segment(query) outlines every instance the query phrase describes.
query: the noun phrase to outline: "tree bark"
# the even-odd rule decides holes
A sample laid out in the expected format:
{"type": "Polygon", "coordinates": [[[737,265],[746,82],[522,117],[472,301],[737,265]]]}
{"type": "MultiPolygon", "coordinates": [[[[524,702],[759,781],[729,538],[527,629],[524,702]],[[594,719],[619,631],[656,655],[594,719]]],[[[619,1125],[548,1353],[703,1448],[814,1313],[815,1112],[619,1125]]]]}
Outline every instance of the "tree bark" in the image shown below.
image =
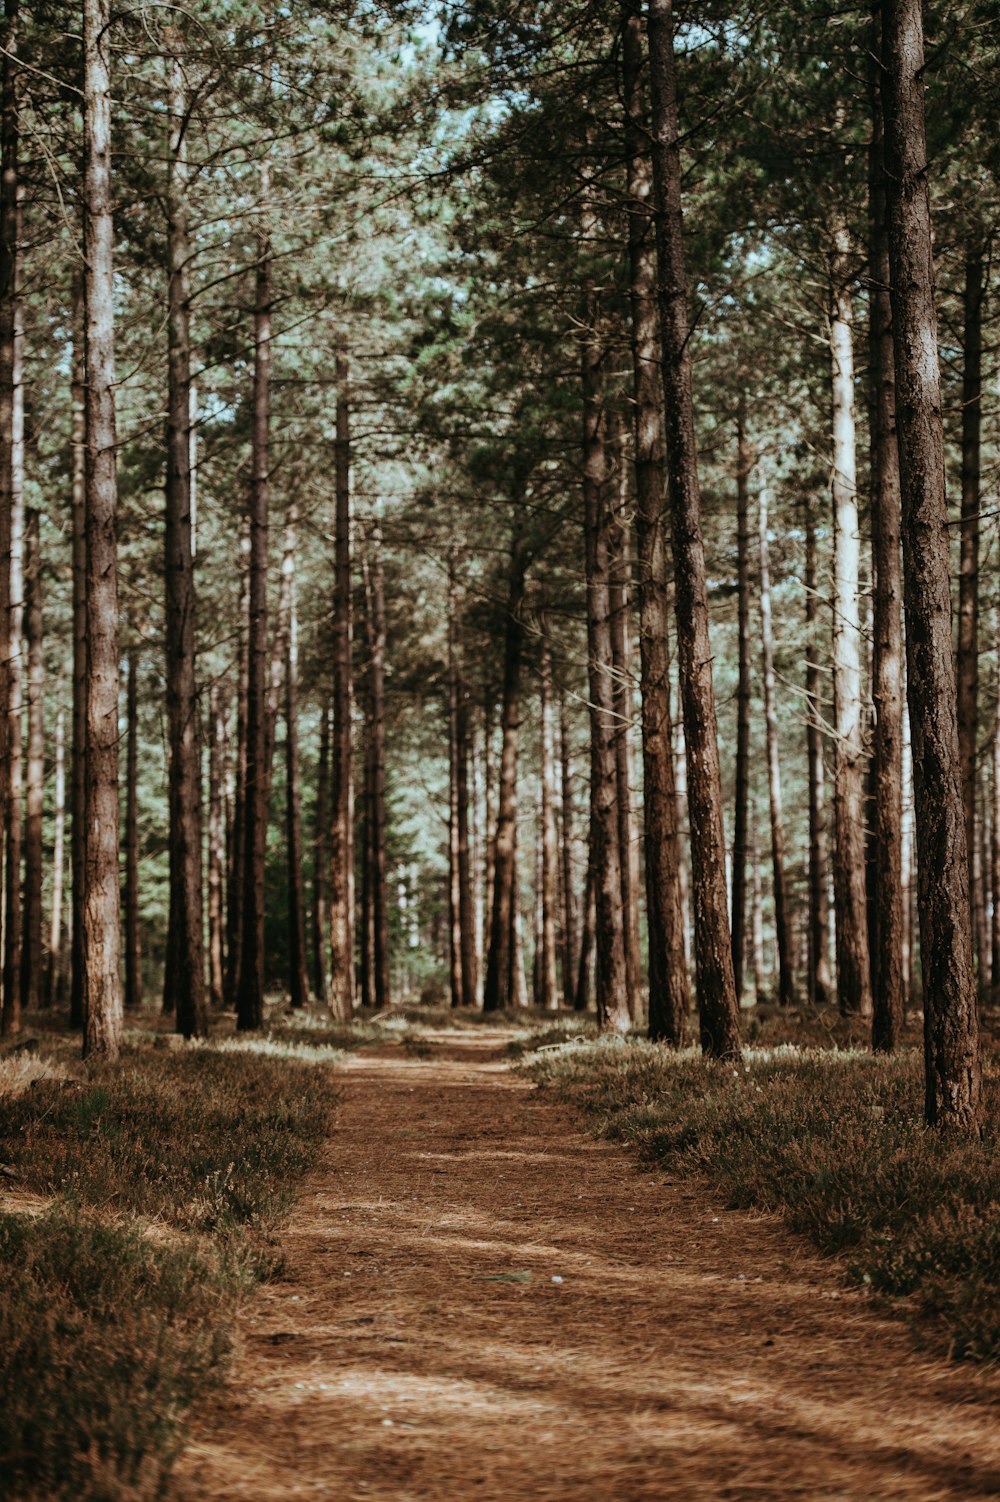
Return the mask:
{"type": "MultiPolygon", "coordinates": [[[[982,249],[975,245],[966,256],[963,305],[964,314],[962,392],[961,513],[959,592],[957,644],[957,702],[960,770],[966,827],[970,899],[975,911],[978,901],[976,878],[976,755],[978,734],[980,490],[980,452],[982,361],[982,314],[985,291],[982,249]]],[[[980,986],[985,982],[980,969],[980,986]]]]}
{"type": "Polygon", "coordinates": [[[333,730],[331,774],[331,804],[329,904],[331,943],[329,1006],[334,1017],[345,1021],[352,1015],[354,996],[354,834],[351,720],[352,715],[351,596],[350,418],[347,359],[340,353],[336,361],[337,397],[335,459],[336,526],[335,530],[333,730]]]}
{"type": "Polygon", "coordinates": [[[541,633],[540,652],[541,737],[540,776],[541,793],[540,826],[541,864],[540,874],[541,906],[538,1004],[546,1010],[559,1010],[556,931],[558,844],[556,821],[556,768],[551,645],[543,612],[540,624],[541,633]]]}
{"type": "Polygon", "coordinates": [[[740,1054],[739,1024],[727,903],[725,845],[707,599],[691,377],[690,327],[684,262],[680,163],[673,40],[674,22],[673,0],[650,0],[648,23],[652,101],[652,160],[656,228],[669,507],[671,516],[679,667],[688,763],[688,798],[695,908],[695,943],[702,1047],[707,1054],[728,1057],[740,1054]]]}
{"type": "Polygon", "coordinates": [[[919,899],[926,1072],[925,1115],[930,1124],[975,1133],[981,1125],[981,1065],[968,884],[968,859],[959,759],[955,672],[953,654],[943,437],[924,117],[922,0],[882,0],[882,73],[886,147],[886,176],[901,489],[908,698],[913,762],[919,873],[919,899]]]}
{"type": "Polygon", "coordinates": [[[459,687],[456,638],[457,588],[454,570],[454,559],[449,559],[448,621],[448,730],[449,764],[448,870],[449,950],[451,1006],[456,1007],[463,1005],[464,998],[461,895],[459,860],[459,796],[458,773],[459,740],[458,729],[459,703],[459,687]]]}
{"type": "Polygon", "coordinates": [[[208,869],[207,875],[208,909],[208,993],[211,1006],[217,1010],[223,1006],[225,965],[224,942],[225,916],[225,812],[224,777],[228,756],[226,716],[222,693],[217,685],[213,685],[210,694],[210,712],[212,731],[209,760],[208,869]]]}
{"type": "Polygon", "coordinates": [[[371,533],[372,623],[373,627],[372,674],[372,742],[373,748],[372,781],[372,912],[373,926],[375,1001],[379,1010],[389,1007],[391,1000],[391,986],[388,914],[386,831],[387,824],[386,791],[385,670],[386,636],[385,596],[381,530],[376,520],[371,533]]]}
{"type": "Polygon", "coordinates": [[[64,713],[61,707],[57,711],[55,730],[55,750],[53,788],[53,833],[52,892],[50,916],[48,970],[46,990],[46,1001],[49,1008],[61,1004],[64,991],[65,972],[64,949],[64,915],[65,817],[65,722],[64,713]]]}
{"type": "Polygon", "coordinates": [[[138,798],[138,680],[136,655],[134,651],[128,654],[126,697],[126,784],[125,835],[124,956],[125,984],[124,1003],[126,1010],[136,1009],[142,1005],[141,961],[141,941],[139,917],[140,880],[139,863],[138,798]]]}
{"type": "MultiPolygon", "coordinates": [[[[191,361],[189,266],[191,253],[188,225],[187,102],[182,60],[176,53],[169,60],[168,293],[168,407],[164,574],[165,590],[166,703],[169,732],[169,812],[170,910],[163,1010],[175,1013],[177,1031],[188,1037],[208,1035],[203,932],[201,760],[195,653],[195,599],[191,494],[191,361]]],[[[173,49],[180,47],[178,34],[171,32],[173,49]]]]}
{"type": "Polygon", "coordinates": [[[25,534],[25,632],[28,670],[27,713],[28,734],[25,767],[25,815],[22,967],[21,972],[21,999],[23,1008],[34,1010],[41,1005],[44,987],[42,941],[43,919],[42,894],[43,872],[42,865],[44,781],[44,655],[39,514],[33,509],[27,512],[25,534]]]}
{"type": "Polygon", "coordinates": [[[87,737],[86,862],[84,903],[85,1055],[113,1059],[119,1054],[123,1019],[123,1003],[120,973],[120,881],[119,874],[118,719],[119,679],[116,517],[117,501],[114,369],[114,295],[110,120],[110,13],[108,0],[83,0],[84,109],[85,303],[87,630],[87,737]]]}
{"type": "MultiPolygon", "coordinates": [[[[991,949],[991,977],[994,994],[1000,987],[1000,667],[998,667],[995,686],[996,696],[993,719],[992,738],[992,756],[993,778],[991,816],[991,862],[992,894],[991,949]]],[[[995,613],[994,638],[998,651],[998,664],[1000,664],[1000,606],[995,613]]]]}
{"type": "Polygon", "coordinates": [[[634,784],[631,732],[633,715],[630,614],[630,561],[628,506],[628,477],[625,427],[616,413],[610,448],[612,461],[617,470],[617,498],[608,530],[609,609],[613,667],[614,743],[622,899],[623,938],[625,950],[628,1012],[633,1023],[639,1018],[641,965],[639,930],[639,852],[632,813],[632,791],[634,784]]]}
{"type": "Polygon", "coordinates": [[[484,990],[484,1012],[498,1011],[514,1005],[514,968],[515,888],[517,797],[517,773],[521,662],[524,632],[522,613],[525,582],[525,559],[520,542],[515,538],[511,550],[505,638],[501,722],[502,743],[497,800],[497,819],[494,849],[492,893],[492,913],[484,990]]]}
{"type": "Polygon", "coordinates": [[[795,1003],[794,962],[787,893],[784,828],[780,772],[771,603],[768,530],[768,512],[766,492],[762,489],[759,499],[759,536],[760,604],[763,675],[768,781],[776,944],[779,964],[779,1003],[787,1006],[795,1003]]]}
{"type": "Polygon", "coordinates": [[[865,877],[862,720],[861,715],[860,609],[859,600],[860,540],[856,482],[856,443],[854,389],[853,313],[849,270],[850,248],[847,226],[842,222],[834,226],[829,329],[832,398],[834,573],[833,624],[835,728],[833,786],[834,869],[838,999],[841,1012],[870,1017],[872,1010],[865,877]]]}
{"type": "Polygon", "coordinates": [[[251,534],[248,516],[240,540],[239,655],[237,669],[235,766],[233,779],[232,820],[230,831],[226,921],[227,930],[226,1002],[235,1011],[239,994],[243,944],[243,905],[246,880],[246,845],[247,823],[246,796],[247,748],[247,714],[249,691],[251,534]]]}
{"type": "Polygon", "coordinates": [[[826,799],[819,661],[819,604],[817,578],[815,521],[808,499],[805,505],[805,607],[807,640],[806,677],[807,745],[809,824],[809,974],[810,998],[814,1005],[822,1007],[830,1003],[832,991],[829,955],[829,932],[826,799]]]}
{"type": "MultiPolygon", "coordinates": [[[[269,232],[265,226],[258,231],[255,287],[254,368],[252,407],[252,469],[250,495],[250,551],[248,597],[248,652],[242,897],[241,904],[241,955],[236,999],[237,1027],[240,1031],[259,1030],[264,1018],[264,886],[268,809],[268,616],[267,593],[270,461],[272,252],[269,232]]],[[[267,213],[268,171],[266,165],[262,175],[262,202],[267,213]]]]}
{"type": "Polygon", "coordinates": [[[298,518],[297,504],[292,498],[288,503],[284,556],[289,562],[288,591],[288,623],[285,652],[286,790],[286,814],[289,912],[289,995],[293,1009],[306,1008],[309,1000],[307,968],[304,869],[300,777],[298,709],[298,628],[295,574],[298,518]]]}
{"type": "Polygon", "coordinates": [[[573,867],[573,830],[574,824],[572,772],[569,744],[565,695],[560,695],[559,729],[560,737],[562,834],[561,847],[562,885],[562,973],[564,1006],[573,1009],[576,1001],[577,957],[576,904],[573,867]]]}
{"type": "Polygon", "coordinates": [[[84,327],[84,288],[82,271],[73,273],[73,343],[71,387],[72,628],[73,632],[71,767],[70,1023],[72,1027],[83,1030],[85,998],[84,903],[86,876],[87,708],[87,656],[86,429],[84,327]]]}
{"type": "Polygon", "coordinates": [[[4,837],[3,998],[1,1025],[3,1033],[18,1033],[21,1021],[23,782],[22,712],[23,708],[24,523],[24,448],[23,309],[21,295],[22,186],[19,165],[19,71],[17,57],[20,17],[16,0],[7,0],[4,61],[2,85],[2,184],[0,188],[0,454],[0,514],[2,518],[4,634],[5,640],[3,697],[4,837]]]}
{"type": "Polygon", "coordinates": [[[884,173],[884,136],[880,89],[873,90],[873,131],[870,185],[871,239],[870,274],[870,364],[872,388],[871,453],[872,498],[871,505],[873,575],[873,696],[875,715],[872,775],[874,814],[874,931],[870,934],[873,1007],[872,1043],[876,1052],[893,1052],[899,1040],[903,1023],[902,764],[903,720],[899,459],[896,430],[894,360],[884,173]]]}
{"type": "Polygon", "coordinates": [[[738,642],[737,735],[736,749],[734,831],[732,851],[732,945],[735,988],[738,1000],[742,998],[744,987],[746,917],[746,868],[748,852],[749,758],[750,753],[751,665],[750,613],[751,585],[749,495],[749,476],[753,461],[747,440],[745,395],[741,392],[737,414],[737,516],[738,642]]]}
{"type": "Polygon", "coordinates": [[[319,757],[316,776],[315,822],[313,833],[313,878],[312,882],[313,910],[312,938],[313,942],[313,983],[315,993],[322,1005],[327,1005],[327,982],[328,906],[327,887],[329,852],[330,750],[330,706],[324,698],[321,711],[319,757]]]}

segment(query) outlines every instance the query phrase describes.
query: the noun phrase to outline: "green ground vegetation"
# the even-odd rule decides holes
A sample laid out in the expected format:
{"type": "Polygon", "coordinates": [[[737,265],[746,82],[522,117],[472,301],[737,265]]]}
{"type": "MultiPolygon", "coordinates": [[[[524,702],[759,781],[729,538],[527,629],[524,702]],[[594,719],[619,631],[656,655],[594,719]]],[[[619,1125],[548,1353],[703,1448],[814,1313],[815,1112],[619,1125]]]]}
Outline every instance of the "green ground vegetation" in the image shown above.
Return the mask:
{"type": "Polygon", "coordinates": [[[335,1075],[315,1060],[324,1055],[300,1033],[301,1044],[238,1040],[166,1051],[137,1036],[116,1068],[69,1063],[69,1045],[43,1042],[38,1056],[0,1064],[0,1262],[0,1442],[6,1492],[26,1502],[67,1498],[98,1502],[141,1502],[164,1495],[186,1416],[210,1380],[224,1372],[238,1299],[280,1265],[275,1234],[297,1181],[313,1161],[328,1130],[335,1098],[335,1075]]]}

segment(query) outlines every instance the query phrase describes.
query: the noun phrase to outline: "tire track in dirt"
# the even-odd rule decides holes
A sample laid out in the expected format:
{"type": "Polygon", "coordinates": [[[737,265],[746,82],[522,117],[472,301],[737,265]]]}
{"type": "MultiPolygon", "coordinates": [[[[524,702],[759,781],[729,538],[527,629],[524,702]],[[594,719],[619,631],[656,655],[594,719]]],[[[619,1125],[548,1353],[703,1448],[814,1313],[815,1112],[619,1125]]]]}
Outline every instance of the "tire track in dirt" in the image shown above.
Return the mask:
{"type": "Polygon", "coordinates": [[[228,1388],[198,1417],[177,1471],[178,1491],[193,1502],[318,1498],[426,1502],[642,1502],[709,1498],[732,1502],[870,1502],[874,1499],[980,1499],[1000,1495],[1000,1389],[995,1376],[919,1357],[902,1325],[874,1313],[830,1265],[767,1218],[723,1210],[700,1188],[637,1169],[621,1149],[589,1140],[570,1111],[509,1072],[502,1054],[509,1032],[479,1030],[436,1034],[430,1057],[411,1057],[397,1046],[351,1057],[342,1070],[343,1097],[324,1163],[309,1179],[284,1233],[285,1271],[247,1306],[241,1321],[242,1351],[228,1388]]]}

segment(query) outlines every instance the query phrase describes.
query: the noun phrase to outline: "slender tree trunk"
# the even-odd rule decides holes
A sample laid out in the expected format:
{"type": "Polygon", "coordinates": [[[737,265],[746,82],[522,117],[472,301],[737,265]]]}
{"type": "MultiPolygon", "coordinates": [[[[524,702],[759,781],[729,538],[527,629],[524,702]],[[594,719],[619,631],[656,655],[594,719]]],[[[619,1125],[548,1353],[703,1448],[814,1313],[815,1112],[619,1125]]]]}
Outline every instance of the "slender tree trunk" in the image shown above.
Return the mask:
{"type": "Polygon", "coordinates": [[[246,851],[247,811],[246,807],[248,702],[249,686],[251,535],[248,518],[240,542],[240,589],[239,612],[240,628],[236,704],[236,750],[233,786],[233,809],[229,850],[229,876],[227,888],[227,944],[226,999],[228,1006],[235,1011],[239,994],[243,946],[243,904],[246,881],[246,851]]]}
{"type": "Polygon", "coordinates": [[[296,503],[290,499],[286,520],[285,557],[290,560],[288,591],[288,624],[285,661],[286,777],[286,811],[289,909],[289,981],[290,1005],[297,1009],[306,1008],[309,1000],[307,968],[304,865],[299,757],[298,696],[298,629],[295,573],[298,515],[296,503]]]}
{"type": "Polygon", "coordinates": [[[710,1055],[729,1057],[740,1053],[739,1021],[727,903],[725,844],[701,514],[692,393],[690,335],[683,244],[680,159],[675,78],[673,0],[650,0],[648,23],[653,126],[652,148],[669,503],[672,530],[679,667],[688,763],[688,797],[695,907],[695,941],[702,1048],[710,1055]]]}
{"type": "MultiPolygon", "coordinates": [[[[0,151],[2,155],[2,175],[0,179],[0,857],[4,852],[9,788],[9,731],[12,643],[10,639],[13,512],[15,504],[16,466],[15,432],[20,395],[17,367],[17,331],[19,315],[19,259],[20,251],[18,151],[19,147],[18,82],[18,9],[16,1],[6,0],[3,33],[4,48],[0,65],[0,151]]],[[[14,1019],[7,1004],[0,1019],[6,1029],[14,1019]]],[[[0,884],[0,930],[3,926],[3,888],[0,884]]]]}
{"type": "MultiPolygon", "coordinates": [[[[254,372],[252,406],[252,468],[249,517],[250,535],[246,749],[244,788],[243,884],[241,905],[241,955],[236,999],[237,1027],[241,1032],[260,1029],[264,1019],[264,886],[268,809],[268,614],[267,595],[270,461],[272,254],[269,232],[262,226],[257,237],[254,338],[254,372]]],[[[267,213],[269,178],[266,164],[262,176],[262,202],[267,213]]]]}
{"type": "Polygon", "coordinates": [[[865,876],[859,589],[860,543],[856,480],[856,444],[854,390],[853,312],[849,274],[850,247],[847,226],[841,222],[834,230],[829,336],[832,376],[834,571],[833,628],[835,729],[833,787],[834,875],[836,902],[837,987],[840,1012],[872,1015],[865,876]]]}
{"type": "Polygon", "coordinates": [[[761,872],[759,835],[755,799],[751,808],[752,917],[751,933],[752,941],[752,963],[755,999],[758,1005],[767,999],[765,976],[763,922],[763,900],[761,872]]]}
{"type": "Polygon", "coordinates": [[[42,940],[43,920],[42,893],[43,871],[42,867],[44,780],[44,655],[39,514],[33,509],[27,512],[25,536],[25,632],[28,670],[27,713],[28,732],[25,771],[25,814],[23,919],[24,927],[21,978],[21,998],[24,1009],[36,1010],[41,1004],[44,991],[42,940]]]}
{"type": "Polygon", "coordinates": [[[616,473],[617,500],[608,526],[608,560],[609,606],[613,670],[614,744],[622,898],[622,913],[629,1016],[634,1023],[639,1018],[641,965],[639,931],[639,855],[632,814],[632,791],[634,784],[631,732],[633,714],[629,584],[630,560],[628,521],[628,480],[626,434],[620,416],[616,413],[613,433],[609,446],[616,473]]]}
{"type": "MultiPolygon", "coordinates": [[[[984,297],[984,271],[982,250],[978,246],[969,251],[965,263],[962,398],[961,515],[959,592],[957,647],[957,702],[960,770],[966,826],[970,899],[974,912],[978,901],[976,882],[976,756],[978,729],[980,482],[981,387],[982,383],[982,316],[984,297]]],[[[985,984],[980,968],[980,985],[985,984]]]]}
{"type": "Polygon", "coordinates": [[[562,972],[564,1005],[568,1008],[574,1008],[576,1000],[577,958],[576,906],[573,873],[573,832],[574,822],[572,776],[565,696],[560,695],[560,725],[562,835],[561,848],[563,911],[562,916],[562,972]]]}
{"type": "Polygon", "coordinates": [[[84,961],[84,904],[86,872],[87,727],[87,653],[86,434],[84,328],[84,291],[82,271],[73,273],[73,358],[71,385],[72,425],[71,448],[72,576],[73,665],[72,670],[71,801],[70,1026],[84,1029],[85,984],[84,961]]]}
{"type": "Polygon", "coordinates": [[[226,715],[222,695],[217,685],[213,685],[210,695],[210,712],[212,728],[209,763],[208,870],[207,882],[208,900],[208,986],[209,1000],[213,1008],[220,1009],[224,1002],[225,844],[224,774],[228,756],[226,715]]]}
{"type": "MultiPolygon", "coordinates": [[[[22,186],[19,173],[18,70],[13,57],[4,59],[2,140],[3,164],[0,211],[4,264],[0,271],[0,511],[4,512],[6,635],[4,762],[6,788],[5,808],[2,1032],[13,1034],[20,1030],[21,998],[23,794],[24,782],[22,727],[24,700],[24,448],[23,309],[21,295],[22,186]]],[[[19,26],[18,6],[9,0],[6,6],[7,37],[16,58],[19,26]]]]}
{"type": "Polygon", "coordinates": [[[364,719],[365,725],[363,775],[360,818],[356,822],[356,836],[360,851],[361,887],[359,921],[359,970],[361,1007],[368,1009],[376,1008],[374,881],[374,810],[375,754],[373,673],[374,651],[374,609],[369,549],[367,543],[360,553],[365,605],[364,622],[367,659],[363,679],[364,719]]]}
{"type": "Polygon", "coordinates": [[[977,798],[976,822],[974,834],[976,842],[974,866],[975,893],[974,910],[977,966],[980,991],[988,992],[990,984],[990,923],[988,907],[989,877],[989,854],[985,815],[985,800],[977,798]]]}
{"type": "Polygon", "coordinates": [[[821,1008],[830,1002],[832,991],[830,964],[825,777],[819,665],[819,605],[817,577],[815,520],[808,500],[805,507],[805,578],[807,653],[806,668],[807,752],[809,823],[809,948],[810,1000],[821,1008]]]}
{"type": "Polygon", "coordinates": [[[116,517],[117,501],[114,367],[114,293],[112,200],[110,148],[110,14],[108,0],[83,0],[85,177],[84,181],[85,229],[86,386],[87,728],[86,866],[84,904],[85,1054],[115,1059],[120,1049],[123,1015],[121,975],[118,766],[118,716],[119,676],[116,517]]]}
{"type": "Polygon", "coordinates": [[[525,561],[520,542],[515,538],[511,552],[507,617],[506,621],[501,725],[502,741],[494,848],[491,927],[484,988],[484,1011],[500,1010],[514,1005],[514,956],[517,795],[517,773],[521,662],[524,632],[522,613],[525,579],[525,561]]]}
{"type": "Polygon", "coordinates": [[[61,1004],[65,980],[63,907],[64,901],[65,832],[65,723],[64,712],[60,706],[56,715],[53,791],[53,834],[52,891],[50,917],[48,971],[46,987],[46,1004],[51,1007],[61,1004]]]}
{"type": "Polygon", "coordinates": [[[319,758],[316,777],[315,823],[313,834],[313,924],[312,928],[313,948],[313,980],[315,993],[322,1005],[327,1004],[327,980],[328,910],[327,885],[329,854],[330,746],[330,706],[324,699],[321,710],[319,758]]]}
{"type": "Polygon", "coordinates": [[[583,900],[581,933],[574,1003],[575,1010],[582,1012],[588,1010],[591,979],[592,959],[596,925],[595,881],[592,869],[588,868],[588,873],[583,900]]]}
{"type": "Polygon", "coordinates": [[[540,673],[541,723],[540,787],[541,791],[540,830],[541,863],[540,868],[541,911],[538,1004],[548,1010],[559,1010],[556,931],[558,840],[556,821],[556,779],[551,646],[544,615],[541,624],[541,669],[540,673]]]}
{"type": "Polygon", "coordinates": [[[137,659],[134,651],[128,654],[126,698],[126,722],[127,730],[126,753],[125,869],[124,915],[125,979],[124,1006],[129,1011],[142,1005],[141,961],[141,942],[139,916],[140,881],[139,864],[138,799],[138,686],[137,659]]]}
{"type": "Polygon", "coordinates": [[[785,862],[785,848],[779,754],[770,582],[767,497],[762,489],[759,499],[760,607],[765,719],[776,943],[779,967],[779,1000],[782,1005],[793,1005],[796,999],[794,973],[793,945],[790,924],[785,862]]]}
{"type": "Polygon", "coordinates": [[[992,908],[991,937],[991,980],[994,993],[1000,988],[1000,606],[995,613],[994,638],[998,651],[998,666],[995,685],[996,698],[993,717],[992,742],[992,758],[993,778],[991,816],[991,866],[992,908]]]}
{"type": "Polygon", "coordinates": [[[448,880],[450,987],[451,1005],[456,1008],[463,1004],[464,996],[460,874],[459,867],[459,832],[458,741],[459,689],[456,638],[457,589],[454,571],[454,560],[449,560],[448,624],[448,733],[449,755],[448,880]]]}
{"type": "Polygon", "coordinates": [[[638,545],[638,603],[640,607],[640,668],[643,703],[643,815],[646,844],[646,916],[649,927],[649,1037],[680,1043],[689,1001],[677,839],[677,793],[674,784],[673,735],[670,714],[670,644],[668,638],[667,558],[663,524],[665,487],[659,332],[656,322],[656,250],[653,241],[652,188],[643,87],[643,28],[639,10],[630,2],[623,7],[622,76],[628,157],[629,215],[629,295],[631,299],[632,385],[635,419],[635,529],[638,545]]]}
{"type": "Polygon", "coordinates": [[[473,871],[474,863],[470,832],[470,800],[469,777],[470,753],[469,718],[465,687],[460,674],[457,734],[458,863],[460,927],[462,952],[463,1006],[476,1007],[478,995],[478,968],[473,871]]]}
{"type": "Polygon", "coordinates": [[[735,987],[738,1000],[742,999],[744,982],[746,899],[746,867],[748,852],[749,759],[750,751],[751,671],[750,603],[751,585],[749,498],[749,476],[753,461],[747,439],[745,396],[741,392],[737,414],[737,559],[738,581],[738,672],[734,831],[732,851],[732,945],[735,987]]]}
{"type": "MultiPolygon", "coordinates": [[[[191,361],[189,268],[191,249],[188,228],[187,101],[182,60],[175,54],[169,61],[168,302],[168,406],[164,576],[166,589],[165,623],[167,712],[169,731],[169,808],[170,910],[163,1010],[175,1012],[177,1030],[186,1037],[208,1035],[204,965],[201,779],[201,759],[195,653],[195,600],[191,497],[191,361]]],[[[180,46],[179,36],[172,32],[172,46],[180,46]]]]}
{"type": "Polygon", "coordinates": [[[899,459],[896,434],[895,380],[884,176],[884,141],[880,90],[876,87],[873,100],[874,127],[871,154],[870,370],[873,390],[871,432],[873,596],[873,697],[875,714],[872,779],[874,814],[874,928],[871,937],[873,1020],[872,1043],[877,1052],[893,1052],[899,1040],[903,1023],[902,766],[903,724],[899,459]]]}
{"type": "Polygon", "coordinates": [[[981,1065],[968,884],[968,860],[959,758],[955,671],[952,644],[949,551],[924,112],[922,0],[884,0],[881,9],[887,196],[900,462],[908,694],[915,791],[926,1068],[925,1114],[929,1124],[977,1133],[981,1123],[981,1065]]]}
{"type": "Polygon", "coordinates": [[[380,1011],[391,1003],[391,983],[389,943],[386,834],[387,827],[386,782],[385,681],[386,631],[385,598],[381,529],[377,520],[372,528],[371,551],[372,606],[373,610],[372,699],[373,776],[372,795],[372,857],[375,1001],[380,1011]]]}
{"type": "Polygon", "coordinates": [[[354,974],[353,938],[354,916],[354,867],[353,788],[351,725],[352,720],[350,482],[351,463],[348,370],[346,357],[338,354],[336,368],[338,387],[335,456],[336,530],[335,540],[333,733],[331,775],[332,805],[329,895],[331,941],[330,1010],[337,1019],[348,1020],[353,1010],[354,974]]]}

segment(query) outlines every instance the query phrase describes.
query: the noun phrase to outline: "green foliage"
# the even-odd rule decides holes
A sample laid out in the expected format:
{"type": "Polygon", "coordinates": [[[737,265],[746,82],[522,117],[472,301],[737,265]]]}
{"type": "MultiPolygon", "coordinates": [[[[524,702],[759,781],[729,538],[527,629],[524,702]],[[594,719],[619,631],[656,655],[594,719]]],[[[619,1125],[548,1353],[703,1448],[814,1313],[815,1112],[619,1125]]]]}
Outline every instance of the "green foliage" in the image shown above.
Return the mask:
{"type": "Polygon", "coordinates": [[[0,1099],[0,1152],[24,1189],[52,1196],[52,1204],[36,1217],[34,1199],[0,1214],[0,1253],[6,1272],[0,1288],[0,1465],[9,1495],[21,1499],[89,1499],[94,1502],[140,1502],[163,1495],[185,1414],[227,1357],[232,1314],[239,1294],[276,1267],[272,1229],[326,1133],[334,1097],[329,1070],[299,1061],[288,1047],[277,1057],[235,1044],[165,1053],[131,1049],[119,1070],[92,1067],[84,1080],[38,1079],[18,1097],[0,1099]]]}
{"type": "MultiPolygon", "coordinates": [[[[691,1052],[672,1053],[642,1042],[601,1040],[538,1055],[524,1066],[538,1084],[557,1087],[583,1106],[598,1134],[636,1146],[644,1159],[682,1173],[703,1174],[732,1208],[758,1207],[782,1214],[791,1229],[807,1235],[824,1251],[843,1257],[852,1278],[920,1317],[919,1330],[958,1359],[993,1360],[1000,1354],[1000,1164],[996,1125],[978,1142],[927,1130],[921,1124],[921,1073],[918,1053],[908,1051],[887,1060],[856,1052],[781,1047],[748,1051],[742,1066],[708,1062],[691,1052]]],[[[1000,1110],[1000,1084],[994,1072],[987,1080],[987,1119],[996,1124],[1000,1110]]]]}

